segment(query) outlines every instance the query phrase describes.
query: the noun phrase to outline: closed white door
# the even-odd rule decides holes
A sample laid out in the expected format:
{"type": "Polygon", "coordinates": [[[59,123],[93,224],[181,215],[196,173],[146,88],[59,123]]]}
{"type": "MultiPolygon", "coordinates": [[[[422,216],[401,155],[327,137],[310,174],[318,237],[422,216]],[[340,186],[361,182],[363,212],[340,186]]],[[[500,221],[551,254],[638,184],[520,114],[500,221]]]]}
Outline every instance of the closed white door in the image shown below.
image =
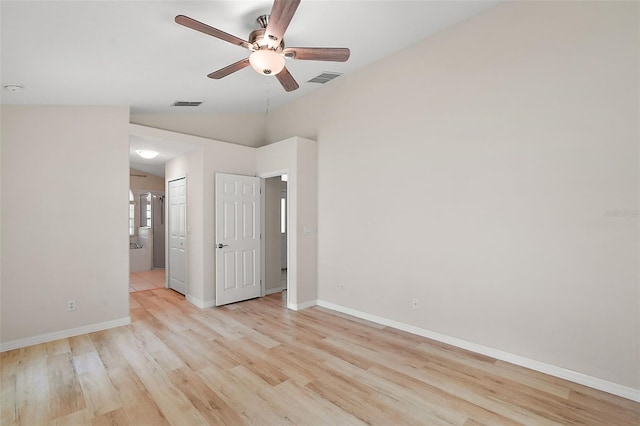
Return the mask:
{"type": "Polygon", "coordinates": [[[186,294],[187,288],[186,270],[187,256],[187,230],[186,207],[186,178],[179,179],[169,182],[168,202],[169,206],[168,213],[169,251],[169,265],[168,272],[170,288],[182,294],[186,294]]]}
{"type": "Polygon", "coordinates": [[[216,302],[217,306],[249,299],[261,296],[261,224],[260,220],[261,208],[261,178],[217,173],[215,182],[216,246],[216,302]]]}

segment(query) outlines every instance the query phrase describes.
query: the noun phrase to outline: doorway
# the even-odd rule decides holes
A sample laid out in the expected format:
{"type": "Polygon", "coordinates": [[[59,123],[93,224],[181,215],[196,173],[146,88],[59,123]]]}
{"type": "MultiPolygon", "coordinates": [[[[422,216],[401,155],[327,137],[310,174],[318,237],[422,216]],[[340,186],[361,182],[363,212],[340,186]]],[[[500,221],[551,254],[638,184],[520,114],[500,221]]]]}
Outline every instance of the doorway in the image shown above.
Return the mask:
{"type": "Polygon", "coordinates": [[[186,275],[187,257],[187,222],[186,177],[168,181],[168,229],[169,237],[168,266],[169,288],[170,288],[184,295],[187,293],[187,279],[186,275]]]}
{"type": "Polygon", "coordinates": [[[287,291],[287,229],[288,225],[287,198],[286,194],[287,188],[287,174],[265,178],[265,200],[264,217],[265,239],[264,247],[265,255],[265,295],[287,291]]]}
{"type": "Polygon", "coordinates": [[[285,292],[287,289],[287,277],[288,263],[287,259],[288,255],[287,242],[288,216],[287,188],[288,182],[288,176],[284,174],[280,177],[281,193],[280,216],[281,222],[280,230],[281,232],[281,286],[285,292]]]}
{"type": "Polygon", "coordinates": [[[152,269],[165,269],[165,196],[164,192],[156,192],[151,193],[152,203],[152,207],[151,211],[152,215],[152,234],[153,242],[152,265],[152,269]]]}
{"type": "Polygon", "coordinates": [[[165,195],[164,191],[145,191],[140,193],[139,198],[139,222],[140,229],[146,229],[147,238],[149,241],[151,249],[150,256],[150,269],[165,269],[165,195]]]}

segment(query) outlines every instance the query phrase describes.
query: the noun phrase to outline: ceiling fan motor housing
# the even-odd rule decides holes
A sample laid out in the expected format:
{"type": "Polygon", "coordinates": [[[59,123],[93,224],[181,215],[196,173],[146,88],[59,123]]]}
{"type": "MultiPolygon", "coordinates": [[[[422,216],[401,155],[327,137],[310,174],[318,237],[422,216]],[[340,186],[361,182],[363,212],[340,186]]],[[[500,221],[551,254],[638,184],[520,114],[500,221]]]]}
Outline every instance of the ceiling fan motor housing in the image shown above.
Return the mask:
{"type": "Polygon", "coordinates": [[[265,29],[268,25],[270,17],[270,15],[266,14],[259,16],[256,20],[260,26],[260,28],[265,29]]]}
{"type": "MultiPolygon", "coordinates": [[[[261,28],[251,32],[248,38],[249,43],[257,47],[271,46],[274,44],[264,36],[266,30],[265,28],[261,28]]],[[[284,40],[281,40],[280,44],[274,49],[270,47],[272,50],[284,49],[284,40]]]]}

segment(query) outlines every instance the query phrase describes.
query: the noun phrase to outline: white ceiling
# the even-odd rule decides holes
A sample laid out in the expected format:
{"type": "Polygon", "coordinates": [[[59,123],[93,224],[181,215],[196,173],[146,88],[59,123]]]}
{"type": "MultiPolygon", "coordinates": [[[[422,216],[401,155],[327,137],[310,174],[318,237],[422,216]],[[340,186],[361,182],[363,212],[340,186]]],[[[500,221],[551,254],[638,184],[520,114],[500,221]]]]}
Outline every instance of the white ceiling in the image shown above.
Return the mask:
{"type": "MultiPolygon", "coordinates": [[[[322,86],[307,81],[325,71],[351,73],[497,4],[502,0],[484,1],[424,1],[302,0],[285,35],[285,45],[301,47],[349,47],[351,58],[345,63],[288,60],[287,67],[301,86],[298,90],[286,93],[274,77],[261,76],[248,67],[220,80],[206,78],[209,73],[246,57],[249,51],[174,23],[175,15],[183,14],[246,40],[252,30],[258,28],[255,18],[271,11],[272,0],[237,1],[64,1],[0,0],[1,65],[0,82],[2,86],[16,84],[25,86],[21,94],[0,90],[0,100],[3,105],[129,105],[133,114],[156,113],[256,113],[275,108],[322,86]],[[174,101],[204,101],[200,107],[172,107],[174,101]]],[[[131,134],[131,167],[163,177],[165,161],[194,148],[165,141],[146,138],[131,134]],[[154,160],[143,160],[135,154],[135,149],[153,149],[162,153],[154,160]]]]}
{"type": "Polygon", "coordinates": [[[203,113],[261,112],[283,104],[322,86],[306,81],[325,71],[350,73],[447,27],[481,12],[494,5],[498,1],[334,1],[302,0],[285,36],[286,46],[319,47],[347,47],[351,49],[351,59],[345,63],[288,60],[287,66],[300,85],[300,89],[287,94],[273,77],[260,76],[249,67],[220,80],[208,79],[206,74],[246,57],[249,51],[176,24],[173,18],[180,13],[186,15],[244,39],[256,27],[255,18],[271,11],[272,0],[242,1],[7,1],[1,0],[1,85],[18,84],[25,86],[22,94],[1,92],[1,104],[82,105],[130,105],[133,113],[184,113],[186,109],[169,106],[178,100],[205,101],[200,107],[186,110],[203,113]]]}
{"type": "Polygon", "coordinates": [[[130,134],[130,167],[137,170],[156,176],[164,176],[164,164],[169,160],[179,156],[199,147],[199,145],[191,144],[182,141],[178,143],[170,140],[152,137],[144,135],[139,135],[132,131],[130,134]],[[152,159],[146,159],[139,156],[135,150],[150,150],[159,152],[158,156],[152,159]]]}

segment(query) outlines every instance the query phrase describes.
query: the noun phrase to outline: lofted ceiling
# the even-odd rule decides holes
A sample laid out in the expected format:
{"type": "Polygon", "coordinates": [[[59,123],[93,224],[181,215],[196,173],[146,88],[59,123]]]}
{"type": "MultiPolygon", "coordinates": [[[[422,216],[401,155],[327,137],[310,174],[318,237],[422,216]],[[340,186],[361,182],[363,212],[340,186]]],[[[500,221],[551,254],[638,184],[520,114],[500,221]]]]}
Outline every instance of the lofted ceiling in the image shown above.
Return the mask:
{"type": "MultiPolygon", "coordinates": [[[[424,1],[302,0],[284,36],[286,46],[307,47],[348,47],[352,53],[347,63],[287,60],[287,67],[301,88],[286,93],[274,77],[259,75],[249,67],[218,80],[208,79],[207,74],[247,57],[250,51],[174,23],[175,15],[183,14],[246,40],[251,31],[258,28],[256,17],[271,12],[272,0],[240,1],[110,1],[0,0],[0,84],[24,86],[20,94],[0,89],[0,100],[3,105],[129,105],[132,114],[239,113],[261,113],[285,104],[323,86],[307,81],[326,71],[347,74],[368,66],[395,52],[496,5],[501,0],[485,1],[424,1]],[[199,107],[173,107],[176,101],[202,101],[199,107]]],[[[131,134],[131,166],[162,177],[165,161],[193,148],[131,134]],[[162,153],[155,160],[143,160],[134,153],[135,149],[153,149],[162,153]]]]}
{"type": "Polygon", "coordinates": [[[350,73],[495,5],[498,1],[334,1],[302,0],[285,35],[286,46],[321,47],[349,47],[352,56],[347,63],[287,60],[287,67],[301,86],[297,91],[286,93],[274,77],[259,75],[249,67],[219,80],[208,79],[207,74],[246,57],[250,51],[174,23],[175,15],[183,14],[246,40],[250,32],[257,28],[256,17],[271,12],[272,0],[244,1],[4,1],[0,2],[1,34],[1,85],[16,84],[24,86],[23,93],[1,92],[2,104],[55,105],[130,105],[132,113],[235,113],[262,112],[279,106],[322,86],[307,81],[325,71],[350,73]],[[173,107],[175,101],[204,101],[200,107],[173,107]]]}

